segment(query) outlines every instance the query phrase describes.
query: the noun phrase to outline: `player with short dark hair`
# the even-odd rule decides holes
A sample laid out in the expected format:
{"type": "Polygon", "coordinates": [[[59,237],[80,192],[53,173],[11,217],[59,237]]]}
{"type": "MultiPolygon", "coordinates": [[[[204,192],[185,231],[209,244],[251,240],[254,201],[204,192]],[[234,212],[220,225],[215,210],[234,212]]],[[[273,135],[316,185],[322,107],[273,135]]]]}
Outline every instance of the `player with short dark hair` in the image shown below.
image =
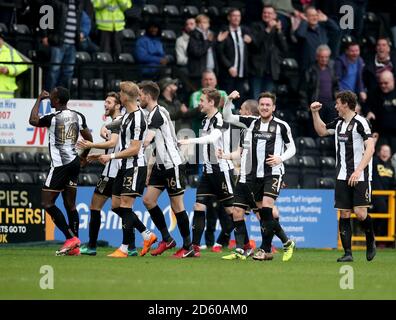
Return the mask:
{"type": "Polygon", "coordinates": [[[230,124],[223,122],[223,117],[218,108],[221,97],[219,92],[215,89],[204,88],[200,100],[201,112],[207,114],[202,123],[202,136],[198,138],[179,140],[180,145],[195,144],[203,144],[203,151],[204,171],[200,179],[196,195],[196,202],[194,206],[193,231],[193,240],[192,240],[195,256],[200,256],[200,250],[199,246],[205,226],[205,219],[206,203],[210,201],[210,197],[216,196],[218,200],[222,203],[227,213],[227,217],[229,221],[225,233],[230,234],[233,228],[232,215],[233,192],[234,186],[232,178],[232,173],[234,167],[232,161],[218,158],[216,154],[216,150],[221,149],[226,153],[230,153],[230,132],[230,124]]]}
{"type": "Polygon", "coordinates": [[[69,92],[66,88],[60,87],[55,87],[50,94],[46,91],[42,91],[32,109],[29,121],[30,124],[37,127],[47,127],[49,136],[49,151],[51,158],[51,167],[41,193],[42,199],[42,206],[49,214],[57,227],[59,228],[66,238],[64,245],[56,253],[56,255],[79,255],[80,240],[78,239],[79,223],[79,217],[76,208],[76,194],[80,163],[85,164],[89,149],[79,156],[75,147],[80,133],[86,140],[92,141],[92,136],[86,124],[86,119],[81,113],[67,108],[67,103],[69,99],[69,92]],[[56,112],[40,117],[38,116],[40,101],[49,98],[51,103],[51,107],[55,108],[56,112]],[[62,212],[55,204],[58,194],[62,193],[63,201],[68,217],[69,223],[68,225],[62,212]]]}
{"type": "MultiPolygon", "coordinates": [[[[291,259],[295,245],[294,241],[289,239],[279,223],[273,216],[274,203],[279,194],[282,183],[282,177],[285,172],[283,162],[293,157],[296,151],[290,127],[286,122],[277,118],[272,114],[275,110],[276,96],[269,92],[263,92],[258,99],[258,105],[259,117],[233,115],[229,103],[222,109],[225,121],[238,125],[243,125],[247,128],[244,135],[243,148],[239,186],[236,190],[234,208],[234,222],[236,226],[236,237],[243,239],[246,227],[244,223],[243,216],[247,206],[251,207],[255,204],[259,211],[263,241],[262,246],[252,258],[256,260],[272,260],[271,246],[273,235],[278,235],[284,246],[283,262],[291,259]]],[[[236,250],[235,258],[245,259],[243,250],[236,250]]],[[[235,91],[228,96],[230,101],[239,97],[239,93],[235,91]]],[[[240,241],[238,247],[242,246],[240,241]]]]}
{"type": "MultiPolygon", "coordinates": [[[[91,215],[89,225],[89,240],[88,244],[81,246],[80,250],[81,254],[86,255],[95,256],[98,236],[101,222],[101,210],[108,199],[112,197],[112,190],[115,178],[118,171],[118,165],[117,161],[112,159],[105,166],[93,194],[90,207],[91,215]]],[[[105,115],[111,118],[112,122],[102,127],[101,133],[101,137],[105,139],[105,142],[95,143],[83,140],[79,140],[78,147],[84,149],[105,149],[105,154],[110,154],[119,150],[118,144],[120,127],[122,115],[121,113],[122,107],[119,93],[113,92],[109,92],[106,96],[104,104],[105,108],[105,115]]],[[[135,245],[134,232],[128,252],[129,257],[138,255],[135,245]]],[[[90,162],[98,159],[101,154],[90,154],[87,159],[90,162]]]]}
{"type": "Polygon", "coordinates": [[[191,245],[191,241],[188,216],[185,210],[183,198],[184,198],[185,182],[184,161],[177,143],[177,139],[174,127],[168,111],[163,107],[158,104],[157,100],[160,90],[157,84],[151,81],[146,81],[140,84],[140,99],[141,107],[149,111],[148,120],[148,132],[144,141],[144,147],[149,147],[152,142],[155,144],[152,157],[154,158],[152,166],[149,165],[149,172],[147,178],[147,189],[143,199],[145,205],[149,212],[153,222],[161,233],[162,239],[157,248],[152,251],[151,255],[155,256],[160,255],[165,251],[176,246],[175,240],[170,236],[162,210],[158,205],[158,199],[162,192],[166,189],[170,198],[171,208],[175,215],[180,232],[183,239],[183,247],[175,253],[172,257],[181,258],[194,257],[194,251],[191,245]]]}
{"type": "Polygon", "coordinates": [[[319,136],[335,135],[336,149],[336,167],[337,173],[335,191],[335,208],[340,209],[340,214],[339,229],[341,241],[345,254],[336,261],[340,262],[349,262],[353,261],[351,240],[352,241],[351,215],[352,209],[365,232],[366,240],[366,257],[369,262],[376,256],[375,238],[372,219],[367,211],[371,201],[372,159],[375,149],[375,143],[373,139],[369,122],[363,117],[357,114],[355,110],[357,103],[357,98],[356,94],[350,91],[341,91],[336,96],[336,107],[339,117],[330,123],[326,124],[322,121],[319,114],[322,104],[316,101],[311,104],[310,108],[312,112],[314,127],[319,136]]]}
{"type": "Polygon", "coordinates": [[[108,256],[118,258],[124,258],[128,257],[128,247],[132,240],[133,228],[136,228],[142,235],[144,244],[139,256],[143,256],[149,251],[151,246],[157,239],[154,233],[148,230],[132,209],[134,203],[136,198],[142,196],[145,185],[147,167],[143,149],[143,143],[147,130],[147,126],[143,110],[138,106],[137,101],[139,94],[139,88],[135,83],[128,81],[120,83],[120,100],[126,111],[121,120],[121,127],[119,135],[119,151],[109,154],[102,155],[98,158],[101,163],[105,164],[113,159],[120,159],[117,175],[113,184],[112,197],[112,210],[118,214],[122,220],[123,236],[122,245],[108,256]]]}

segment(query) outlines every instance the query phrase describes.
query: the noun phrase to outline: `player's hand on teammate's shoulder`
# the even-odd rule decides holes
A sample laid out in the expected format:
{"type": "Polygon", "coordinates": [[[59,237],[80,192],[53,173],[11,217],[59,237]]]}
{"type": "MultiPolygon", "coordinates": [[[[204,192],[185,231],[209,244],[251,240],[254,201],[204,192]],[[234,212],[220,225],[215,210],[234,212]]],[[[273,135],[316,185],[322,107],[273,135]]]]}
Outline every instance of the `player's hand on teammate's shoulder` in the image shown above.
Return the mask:
{"type": "Polygon", "coordinates": [[[322,104],[320,102],[317,101],[313,102],[310,106],[310,110],[313,112],[317,112],[322,108],[322,104]]]}
{"type": "Polygon", "coordinates": [[[232,100],[240,98],[240,95],[238,91],[235,90],[231,92],[228,97],[229,100],[232,100]]]}

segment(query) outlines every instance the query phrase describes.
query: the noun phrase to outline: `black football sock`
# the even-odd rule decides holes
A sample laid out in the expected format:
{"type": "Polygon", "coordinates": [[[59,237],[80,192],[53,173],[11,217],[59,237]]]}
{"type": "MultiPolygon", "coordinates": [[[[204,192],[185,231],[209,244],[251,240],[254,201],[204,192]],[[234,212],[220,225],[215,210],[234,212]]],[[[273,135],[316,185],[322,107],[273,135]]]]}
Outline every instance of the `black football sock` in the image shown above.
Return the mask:
{"type": "Polygon", "coordinates": [[[128,248],[130,250],[134,250],[136,249],[135,238],[135,231],[133,227],[132,229],[132,233],[131,231],[130,237],[131,241],[128,248]]]}
{"type": "Polygon", "coordinates": [[[270,253],[271,252],[271,248],[272,240],[274,235],[274,231],[273,228],[274,228],[272,212],[272,208],[268,207],[264,207],[259,210],[260,219],[260,223],[262,239],[261,249],[263,249],[266,253],[270,253]]]}
{"type": "Polygon", "coordinates": [[[247,231],[246,224],[244,220],[240,220],[242,221],[234,221],[234,223],[235,227],[234,232],[236,243],[236,248],[238,248],[242,249],[244,247],[246,236],[247,238],[247,231]]]}
{"type": "Polygon", "coordinates": [[[339,223],[339,229],[341,241],[346,255],[352,255],[351,243],[352,241],[352,234],[351,219],[349,218],[340,218],[339,223]]]}
{"type": "Polygon", "coordinates": [[[366,236],[366,240],[371,242],[375,240],[373,225],[373,221],[370,215],[368,214],[365,220],[361,221],[360,220],[360,225],[361,225],[364,231],[366,236]]]}
{"type": "MultiPolygon", "coordinates": [[[[279,222],[279,218],[277,218],[273,220],[274,228],[274,234],[280,239],[283,244],[287,243],[289,239],[283,229],[279,222]]],[[[271,240],[272,242],[272,239],[271,240]]]]}
{"type": "Polygon", "coordinates": [[[148,229],[146,227],[138,217],[135,212],[132,211],[132,209],[131,208],[133,222],[133,227],[137,229],[140,233],[142,233],[148,229]]]}
{"type": "Polygon", "coordinates": [[[133,213],[131,208],[127,208],[121,207],[120,208],[119,212],[122,219],[122,223],[123,237],[122,244],[130,246],[129,245],[131,242],[131,235],[133,232],[133,221],[134,223],[133,217],[133,213]]]}
{"type": "Polygon", "coordinates": [[[205,211],[199,211],[195,210],[194,213],[193,221],[192,226],[192,232],[193,236],[192,243],[199,246],[200,244],[201,239],[205,226],[205,211]]]}
{"type": "Polygon", "coordinates": [[[189,221],[188,216],[185,210],[175,214],[177,221],[178,227],[181,235],[183,239],[183,248],[187,250],[190,248],[191,244],[191,239],[189,225],[189,221]]]}
{"type": "Polygon", "coordinates": [[[78,237],[79,231],[79,217],[78,213],[76,209],[68,211],[67,212],[69,224],[69,227],[72,231],[75,236],[78,237]]]}
{"type": "Polygon", "coordinates": [[[229,214],[228,214],[222,218],[223,223],[222,224],[222,230],[217,240],[217,243],[221,244],[223,247],[227,247],[229,243],[232,231],[233,231],[234,227],[234,222],[231,215],[229,214]]]}
{"type": "Polygon", "coordinates": [[[155,225],[162,235],[163,241],[168,242],[170,241],[171,237],[168,231],[164,215],[162,211],[158,205],[153,208],[148,210],[150,214],[151,218],[155,225]]]}
{"type": "Polygon", "coordinates": [[[95,210],[91,209],[91,212],[89,226],[89,242],[88,244],[89,248],[96,248],[97,244],[97,241],[100,228],[101,220],[101,215],[100,210],[95,210]]]}
{"type": "Polygon", "coordinates": [[[75,236],[74,235],[72,231],[69,227],[63,214],[59,208],[54,205],[54,206],[51,207],[46,209],[46,210],[51,217],[54,223],[59,230],[63,233],[66,238],[66,239],[70,239],[75,236]]]}

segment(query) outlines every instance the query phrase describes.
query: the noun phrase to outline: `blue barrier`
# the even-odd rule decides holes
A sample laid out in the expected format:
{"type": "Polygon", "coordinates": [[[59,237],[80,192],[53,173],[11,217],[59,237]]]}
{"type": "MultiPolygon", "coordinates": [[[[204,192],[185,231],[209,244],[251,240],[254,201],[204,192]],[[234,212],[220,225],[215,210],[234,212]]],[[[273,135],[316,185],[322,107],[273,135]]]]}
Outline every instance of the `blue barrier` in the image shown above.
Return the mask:
{"type": "MultiPolygon", "coordinates": [[[[299,248],[337,248],[337,218],[336,211],[333,207],[334,199],[334,190],[305,190],[284,189],[276,202],[280,212],[280,221],[288,236],[295,240],[299,248]]],[[[101,212],[101,227],[98,239],[108,241],[111,246],[119,246],[122,240],[121,221],[117,215],[111,211],[111,202],[107,201],[101,212]]],[[[94,187],[79,187],[77,194],[77,207],[80,217],[80,239],[84,242],[88,242],[88,235],[90,212],[89,208],[94,187]]],[[[179,246],[183,243],[177,226],[176,219],[170,209],[169,199],[164,192],[159,199],[159,206],[163,209],[169,230],[179,246]]],[[[143,204],[139,197],[135,202],[134,211],[146,226],[160,236],[143,204]]],[[[246,215],[247,228],[251,239],[256,241],[259,246],[261,242],[260,226],[254,214],[246,215]]],[[[191,226],[196,189],[187,189],[185,193],[185,204],[191,226]]],[[[137,247],[142,247],[142,237],[136,232],[136,243],[137,247]]],[[[63,240],[63,236],[60,231],[55,229],[55,239],[63,240]]],[[[63,203],[60,196],[56,202],[64,213],[63,203]]],[[[275,246],[281,246],[280,240],[275,237],[274,242],[275,246]]],[[[216,227],[216,238],[220,231],[219,222],[216,227]]]]}

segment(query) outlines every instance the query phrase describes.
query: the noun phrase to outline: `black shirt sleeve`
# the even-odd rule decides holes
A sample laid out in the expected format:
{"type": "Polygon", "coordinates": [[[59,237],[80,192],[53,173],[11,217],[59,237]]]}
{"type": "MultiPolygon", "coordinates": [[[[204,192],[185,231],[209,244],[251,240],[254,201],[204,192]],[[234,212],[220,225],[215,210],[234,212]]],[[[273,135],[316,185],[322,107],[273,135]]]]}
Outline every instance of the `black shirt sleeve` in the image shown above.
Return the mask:
{"type": "Polygon", "coordinates": [[[153,130],[158,129],[164,124],[164,122],[163,118],[158,110],[158,108],[149,119],[148,128],[149,129],[153,130]]]}
{"type": "Polygon", "coordinates": [[[251,124],[251,123],[257,119],[256,117],[246,116],[239,116],[239,122],[240,122],[247,126],[248,128],[251,124]]]}
{"type": "Polygon", "coordinates": [[[38,123],[37,127],[49,127],[51,126],[51,122],[54,115],[55,114],[47,114],[49,115],[45,115],[40,118],[38,123]]]}

